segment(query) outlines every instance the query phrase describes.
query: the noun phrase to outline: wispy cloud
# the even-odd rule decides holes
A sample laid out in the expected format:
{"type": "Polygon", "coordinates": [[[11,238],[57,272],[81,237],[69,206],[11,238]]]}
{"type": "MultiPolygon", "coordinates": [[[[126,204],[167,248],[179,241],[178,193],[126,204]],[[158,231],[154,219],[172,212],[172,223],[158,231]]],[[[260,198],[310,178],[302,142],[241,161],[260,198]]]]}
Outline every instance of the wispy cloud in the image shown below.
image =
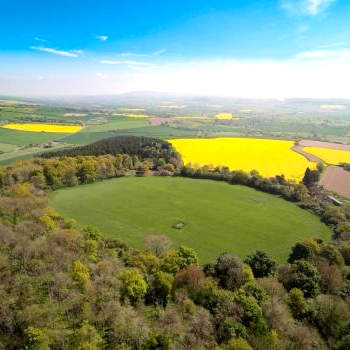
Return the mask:
{"type": "Polygon", "coordinates": [[[36,41],[43,42],[47,42],[47,40],[39,37],[34,37],[35,42],[36,41]]]}
{"type": "Polygon", "coordinates": [[[153,51],[153,56],[158,56],[166,52],[168,50],[164,49],[159,49],[161,50],[158,50],[154,52],[153,51]]]}
{"type": "Polygon", "coordinates": [[[118,55],[125,57],[150,57],[150,55],[149,54],[145,54],[135,53],[126,52],[124,53],[119,53],[118,55]]]}
{"type": "Polygon", "coordinates": [[[152,66],[152,64],[147,62],[134,61],[128,60],[116,60],[118,61],[112,60],[101,60],[100,63],[103,64],[115,65],[119,65],[144,66],[152,66]]]}
{"type": "Polygon", "coordinates": [[[83,55],[84,53],[84,51],[82,50],[71,50],[71,52],[76,54],[79,55],[83,55]]]}
{"type": "Polygon", "coordinates": [[[147,57],[158,56],[166,52],[168,50],[164,49],[160,49],[162,50],[153,51],[155,52],[149,54],[141,53],[123,52],[118,54],[119,56],[128,57],[147,57]]]}
{"type": "Polygon", "coordinates": [[[52,48],[45,47],[31,46],[30,48],[34,50],[51,53],[57,55],[69,57],[75,57],[73,58],[79,57],[82,53],[82,51],[81,50],[77,50],[67,51],[59,50],[52,48]]]}
{"type": "Polygon", "coordinates": [[[319,14],[327,9],[330,5],[337,0],[281,0],[281,4],[282,8],[290,13],[297,15],[305,15],[314,16],[319,14]]]}
{"type": "Polygon", "coordinates": [[[99,35],[95,37],[97,38],[95,39],[101,40],[99,41],[104,41],[108,40],[109,37],[106,35],[99,35]]]}
{"type": "Polygon", "coordinates": [[[297,60],[326,60],[345,61],[349,61],[350,59],[350,49],[346,48],[348,49],[334,50],[314,50],[302,52],[296,55],[295,58],[297,60]]]}
{"type": "Polygon", "coordinates": [[[338,47],[344,46],[347,44],[344,42],[336,42],[332,43],[321,45],[318,47],[324,49],[338,47]]]}

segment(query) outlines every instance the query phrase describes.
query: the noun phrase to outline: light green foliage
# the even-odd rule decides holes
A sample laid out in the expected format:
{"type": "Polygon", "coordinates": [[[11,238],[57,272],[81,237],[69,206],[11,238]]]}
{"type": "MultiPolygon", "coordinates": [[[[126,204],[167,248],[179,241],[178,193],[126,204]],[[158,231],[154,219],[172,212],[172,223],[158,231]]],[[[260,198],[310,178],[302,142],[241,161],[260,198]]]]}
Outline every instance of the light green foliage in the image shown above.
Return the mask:
{"type": "Polygon", "coordinates": [[[253,282],[248,282],[241,287],[240,290],[241,291],[245,293],[245,295],[254,297],[258,302],[260,306],[267,298],[267,294],[264,289],[263,289],[253,282]]]}
{"type": "Polygon", "coordinates": [[[299,289],[298,288],[294,288],[289,292],[288,299],[288,304],[295,318],[300,319],[304,317],[308,311],[309,309],[309,305],[307,301],[304,297],[304,293],[299,289]]]}
{"type": "Polygon", "coordinates": [[[86,265],[79,261],[75,261],[73,264],[72,269],[72,275],[73,279],[77,282],[82,286],[84,286],[86,285],[90,278],[89,271],[88,267],[86,265]]]}
{"type": "Polygon", "coordinates": [[[154,255],[150,253],[141,253],[133,255],[130,259],[130,264],[131,266],[139,268],[142,272],[152,274],[150,273],[154,273],[158,271],[160,266],[160,259],[154,255]]]}
{"type": "Polygon", "coordinates": [[[220,322],[219,327],[217,332],[218,334],[219,339],[221,342],[225,342],[231,339],[231,338],[246,337],[247,333],[247,329],[244,325],[240,323],[232,317],[228,317],[222,322],[220,322]]]}
{"type": "Polygon", "coordinates": [[[173,275],[162,271],[160,271],[155,274],[153,279],[152,284],[150,287],[150,296],[152,300],[158,301],[162,304],[165,305],[167,302],[168,297],[170,296],[173,284],[174,279],[173,275]]]}
{"type": "Polygon", "coordinates": [[[75,336],[75,349],[80,350],[98,350],[102,349],[103,343],[102,337],[99,334],[94,326],[90,325],[88,321],[84,320],[80,328],[76,331],[75,336]]]}
{"type": "Polygon", "coordinates": [[[170,251],[163,260],[161,266],[162,270],[171,273],[175,273],[184,268],[191,265],[197,265],[199,261],[197,254],[194,249],[184,246],[180,246],[178,249],[170,251]]]}
{"type": "Polygon", "coordinates": [[[322,256],[328,260],[329,264],[334,265],[343,266],[344,264],[344,260],[342,255],[339,251],[334,245],[330,244],[329,244],[325,246],[324,246],[321,251],[321,256],[322,256]]]}
{"type": "Polygon", "coordinates": [[[55,227],[55,223],[53,219],[49,216],[47,215],[43,215],[45,216],[41,216],[40,219],[39,219],[42,224],[44,224],[46,232],[51,232],[55,227]]]}
{"type": "Polygon", "coordinates": [[[90,239],[85,241],[85,251],[90,260],[94,262],[97,262],[98,258],[98,243],[96,240],[90,239]]]}
{"type": "Polygon", "coordinates": [[[241,338],[237,338],[235,339],[231,339],[225,347],[225,350],[253,350],[253,349],[250,345],[245,339],[241,338]]]}
{"type": "Polygon", "coordinates": [[[50,344],[48,336],[45,333],[45,331],[39,328],[33,327],[28,327],[25,331],[26,342],[25,349],[42,350],[49,350],[50,348],[50,344]]]}
{"type": "Polygon", "coordinates": [[[132,268],[124,270],[121,274],[120,278],[123,283],[123,286],[121,290],[122,295],[124,298],[127,297],[133,302],[138,302],[143,298],[146,293],[147,289],[147,285],[143,277],[140,273],[136,268],[132,268]]]}
{"type": "Polygon", "coordinates": [[[244,311],[243,324],[253,330],[255,334],[260,335],[265,335],[266,333],[267,327],[264,320],[262,310],[257,301],[253,296],[247,296],[245,292],[239,289],[234,296],[234,301],[240,305],[241,305],[244,311]]]}
{"type": "Polygon", "coordinates": [[[18,197],[23,197],[21,198],[27,197],[29,196],[30,190],[31,185],[28,183],[24,183],[22,184],[16,184],[12,187],[11,191],[13,196],[18,197]]]}
{"type": "Polygon", "coordinates": [[[101,239],[102,235],[99,229],[96,227],[92,225],[87,225],[87,226],[83,228],[84,236],[87,239],[98,241],[101,239]]]}

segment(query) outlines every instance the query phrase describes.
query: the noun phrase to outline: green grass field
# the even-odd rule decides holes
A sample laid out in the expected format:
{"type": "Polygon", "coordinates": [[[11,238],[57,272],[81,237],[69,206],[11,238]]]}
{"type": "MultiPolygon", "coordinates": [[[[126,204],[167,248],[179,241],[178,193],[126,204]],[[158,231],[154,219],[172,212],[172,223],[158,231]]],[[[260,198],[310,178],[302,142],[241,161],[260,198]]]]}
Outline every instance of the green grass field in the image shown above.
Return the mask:
{"type": "Polygon", "coordinates": [[[50,194],[50,204],[65,218],[75,218],[80,225],[93,224],[100,228],[105,234],[114,236],[138,248],[142,248],[144,237],[151,234],[164,234],[170,237],[176,246],[184,244],[194,248],[199,254],[202,263],[214,260],[220,252],[228,251],[243,257],[257,249],[264,250],[280,261],[285,261],[291,248],[298,239],[306,237],[329,239],[332,232],[317,217],[293,204],[275,196],[263,193],[244,186],[235,186],[222,182],[169,177],[127,177],[59,190],[50,194]],[[181,229],[172,228],[178,219],[187,224],[181,229]]]}
{"type": "Polygon", "coordinates": [[[31,132],[15,130],[8,129],[0,127],[0,143],[6,143],[16,145],[24,145],[44,143],[49,141],[62,139],[69,134],[63,133],[55,133],[35,132],[31,132]]]}
{"type": "Polygon", "coordinates": [[[19,146],[5,143],[0,143],[0,152],[11,152],[17,149],[18,147],[19,146]]]}

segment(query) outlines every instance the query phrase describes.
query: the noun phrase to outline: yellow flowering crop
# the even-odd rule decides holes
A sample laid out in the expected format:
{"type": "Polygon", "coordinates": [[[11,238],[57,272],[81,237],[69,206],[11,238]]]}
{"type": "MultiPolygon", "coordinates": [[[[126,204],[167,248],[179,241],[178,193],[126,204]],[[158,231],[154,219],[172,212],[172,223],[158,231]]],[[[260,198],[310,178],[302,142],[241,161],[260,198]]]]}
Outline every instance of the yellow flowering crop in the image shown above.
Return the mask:
{"type": "Polygon", "coordinates": [[[223,120],[229,120],[233,119],[233,115],[230,113],[219,113],[215,115],[216,119],[223,120]]]}
{"type": "Polygon", "coordinates": [[[291,141],[261,139],[239,138],[216,138],[212,139],[174,139],[169,141],[182,156],[185,164],[191,163],[201,165],[227,166],[232,170],[243,170],[247,172],[253,170],[257,170],[262,176],[267,177],[284,174],[287,179],[301,181],[307,167],[314,169],[316,164],[309,161],[304,157],[290,149],[295,144],[291,141]]]}
{"type": "Polygon", "coordinates": [[[50,124],[28,123],[24,124],[18,123],[10,123],[12,124],[8,124],[2,125],[2,128],[4,128],[23,131],[36,132],[41,132],[64,133],[75,133],[81,130],[82,128],[81,126],[73,125],[68,125],[50,124]]]}
{"type": "Polygon", "coordinates": [[[341,163],[350,163],[350,151],[342,150],[329,149],[325,148],[313,147],[304,147],[303,150],[308,153],[312,154],[318,157],[328,164],[336,164],[334,165],[341,163]]]}

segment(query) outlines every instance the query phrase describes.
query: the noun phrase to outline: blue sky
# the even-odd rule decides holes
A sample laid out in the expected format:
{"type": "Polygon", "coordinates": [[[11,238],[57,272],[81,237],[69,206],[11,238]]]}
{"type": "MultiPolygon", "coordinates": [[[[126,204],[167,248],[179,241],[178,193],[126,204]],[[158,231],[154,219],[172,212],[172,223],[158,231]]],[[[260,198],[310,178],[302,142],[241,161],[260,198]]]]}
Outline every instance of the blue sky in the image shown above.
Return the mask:
{"type": "Polygon", "coordinates": [[[346,0],[215,0],[186,0],[171,1],[165,0],[63,1],[10,1],[2,0],[0,16],[0,93],[12,95],[59,94],[111,94],[129,91],[146,90],[252,97],[350,97],[350,93],[344,83],[344,77],[348,80],[350,60],[350,1],[346,0]]]}

